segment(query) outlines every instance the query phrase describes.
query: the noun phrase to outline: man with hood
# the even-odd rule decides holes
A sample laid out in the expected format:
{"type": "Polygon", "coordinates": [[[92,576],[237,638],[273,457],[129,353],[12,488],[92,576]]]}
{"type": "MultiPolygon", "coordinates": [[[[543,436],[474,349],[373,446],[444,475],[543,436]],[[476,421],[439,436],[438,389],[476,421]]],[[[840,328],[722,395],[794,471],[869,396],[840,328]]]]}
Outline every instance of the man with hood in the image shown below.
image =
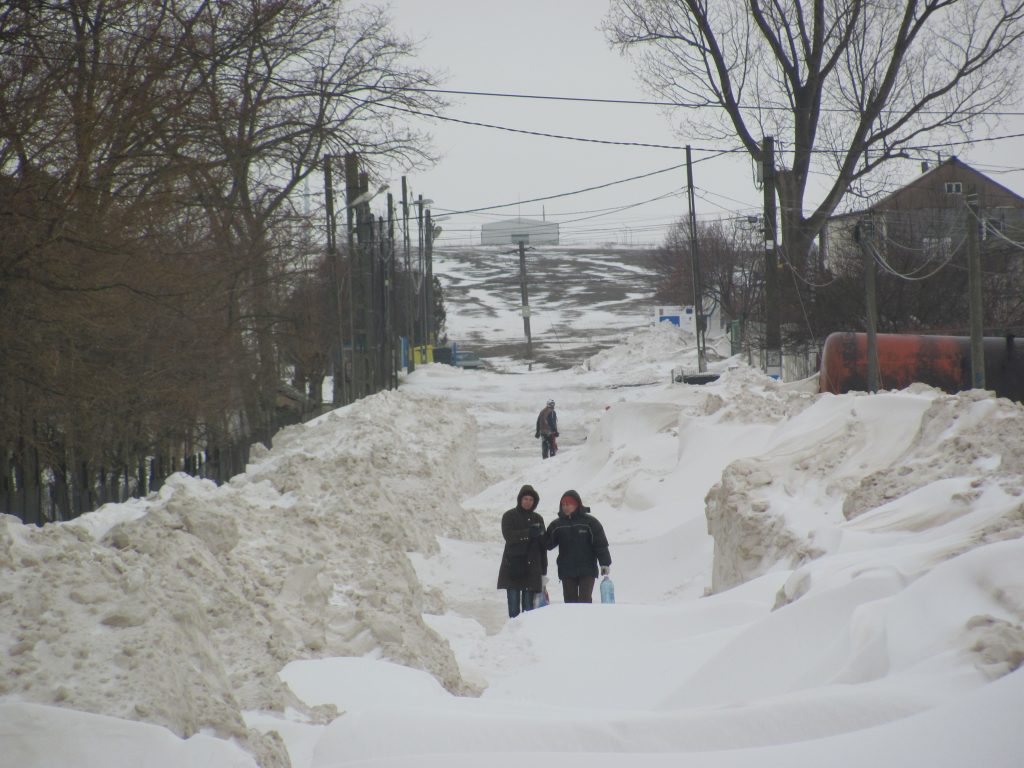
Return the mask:
{"type": "Polygon", "coordinates": [[[509,618],[515,618],[520,612],[534,609],[537,596],[544,590],[548,562],[544,536],[544,524],[542,516],[536,510],[540,497],[531,485],[523,485],[519,492],[516,507],[504,513],[501,526],[505,544],[498,576],[497,588],[507,590],[509,618]]]}
{"type": "Polygon", "coordinates": [[[548,527],[546,533],[546,544],[549,550],[558,547],[557,566],[565,603],[591,603],[593,590],[598,575],[608,575],[611,563],[608,540],[600,522],[590,514],[590,509],[582,504],[581,498],[575,490],[568,490],[561,497],[558,516],[548,527]]]}

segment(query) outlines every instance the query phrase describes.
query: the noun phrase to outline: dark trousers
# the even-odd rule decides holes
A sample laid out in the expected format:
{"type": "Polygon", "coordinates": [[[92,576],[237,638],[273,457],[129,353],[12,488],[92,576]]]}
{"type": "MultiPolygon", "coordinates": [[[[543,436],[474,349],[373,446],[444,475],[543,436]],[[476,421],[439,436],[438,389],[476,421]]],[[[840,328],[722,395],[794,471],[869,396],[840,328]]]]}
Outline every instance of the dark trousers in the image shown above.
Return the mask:
{"type": "MultiPolygon", "coordinates": [[[[519,615],[521,611],[528,611],[534,609],[536,597],[538,593],[530,590],[507,589],[508,610],[510,619],[519,615]]],[[[593,579],[592,581],[591,588],[593,585],[593,579]]]]}
{"type": "Polygon", "coordinates": [[[555,436],[551,434],[541,436],[542,459],[546,459],[550,456],[555,456],[557,452],[557,441],[555,436]]]}
{"type": "Polygon", "coordinates": [[[564,577],[561,579],[563,594],[564,603],[592,603],[592,595],[596,579],[593,577],[564,577]]]}

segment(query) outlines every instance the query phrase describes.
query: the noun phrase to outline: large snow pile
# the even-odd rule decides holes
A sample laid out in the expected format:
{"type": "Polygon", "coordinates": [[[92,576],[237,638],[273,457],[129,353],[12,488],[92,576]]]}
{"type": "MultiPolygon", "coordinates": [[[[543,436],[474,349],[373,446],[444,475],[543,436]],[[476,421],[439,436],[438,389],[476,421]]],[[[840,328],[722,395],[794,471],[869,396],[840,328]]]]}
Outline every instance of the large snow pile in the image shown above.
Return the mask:
{"type": "Polygon", "coordinates": [[[715,363],[721,378],[703,387],[669,383],[669,369],[695,361],[692,344],[673,326],[652,327],[576,369],[514,376],[427,364],[405,379],[401,391],[377,395],[281,434],[242,474],[223,487],[176,475],[158,497],[109,507],[76,521],[35,530],[8,518],[0,526],[0,632],[5,639],[0,700],[0,767],[62,766],[92,747],[93,766],[128,768],[147,744],[156,765],[252,766],[247,750],[263,768],[333,766],[371,761],[380,766],[546,765],[858,766],[868,763],[957,766],[975,759],[1001,768],[1016,764],[1024,733],[1011,722],[1024,698],[1024,407],[977,392],[948,395],[926,387],[875,394],[819,395],[807,381],[781,385],[734,359],[715,363]],[[495,578],[501,551],[500,519],[524,481],[537,487],[546,520],[564,489],[577,488],[610,535],[619,603],[614,606],[562,605],[553,579],[553,606],[509,620],[495,578]],[[541,462],[532,433],[536,410],[553,393],[564,421],[562,452],[541,462]],[[190,740],[171,742],[156,724],[190,740]]]}
{"type": "MultiPolygon", "coordinates": [[[[979,392],[950,395],[922,386],[906,392],[873,395],[813,396],[776,386],[752,387],[746,380],[738,386],[726,374],[722,385],[730,390],[720,418],[739,418],[749,423],[754,412],[779,424],[758,455],[732,462],[706,498],[709,531],[716,541],[712,588],[720,592],[776,568],[796,568],[811,559],[852,549],[876,549],[891,566],[894,548],[913,546],[895,561],[904,578],[913,579],[942,560],[988,542],[1024,536],[1024,489],[1021,472],[1024,463],[1020,405],[979,392]]],[[[786,588],[786,600],[808,590],[809,577],[798,570],[786,588]]]]}
{"type": "MultiPolygon", "coordinates": [[[[33,528],[5,515],[0,526],[0,633],[5,639],[0,689],[3,696],[163,725],[182,737],[204,731],[248,743],[264,765],[288,765],[278,741],[245,728],[243,710],[306,709],[278,679],[279,670],[294,659],[379,653],[404,664],[427,670],[453,692],[471,694],[445,641],[423,623],[422,614],[440,609],[440,597],[421,588],[406,553],[434,553],[439,535],[471,539],[480,535],[474,517],[450,514],[461,498],[479,487],[474,450],[475,422],[461,409],[440,399],[383,393],[279,434],[273,449],[254,459],[247,472],[221,487],[180,474],[172,477],[156,499],[105,508],[74,523],[33,528]],[[448,428],[427,431],[415,427],[424,421],[442,420],[448,428]],[[416,431],[416,441],[403,439],[408,430],[416,431]]],[[[310,715],[324,719],[337,714],[330,710],[310,715]]]]}

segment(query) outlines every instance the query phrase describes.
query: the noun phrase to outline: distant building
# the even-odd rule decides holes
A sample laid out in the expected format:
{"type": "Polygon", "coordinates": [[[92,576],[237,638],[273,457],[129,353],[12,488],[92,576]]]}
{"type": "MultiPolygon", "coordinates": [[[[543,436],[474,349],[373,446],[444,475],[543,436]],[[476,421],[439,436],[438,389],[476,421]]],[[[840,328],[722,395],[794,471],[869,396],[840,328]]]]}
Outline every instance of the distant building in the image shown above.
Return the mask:
{"type": "Polygon", "coordinates": [[[481,228],[481,245],[500,245],[517,244],[522,241],[529,245],[559,245],[559,227],[557,223],[531,219],[519,218],[483,224],[481,228]]]}
{"type": "Polygon", "coordinates": [[[901,188],[866,209],[830,217],[822,233],[820,255],[823,268],[832,269],[836,260],[860,259],[860,237],[869,236],[879,255],[888,259],[903,256],[910,260],[949,259],[966,246],[966,195],[975,194],[978,208],[977,224],[982,242],[982,256],[987,272],[1020,270],[1019,259],[1013,259],[1017,266],[1008,266],[1006,256],[993,253],[998,246],[1016,246],[1024,237],[1024,199],[955,157],[951,157],[926,171],[901,188]]]}

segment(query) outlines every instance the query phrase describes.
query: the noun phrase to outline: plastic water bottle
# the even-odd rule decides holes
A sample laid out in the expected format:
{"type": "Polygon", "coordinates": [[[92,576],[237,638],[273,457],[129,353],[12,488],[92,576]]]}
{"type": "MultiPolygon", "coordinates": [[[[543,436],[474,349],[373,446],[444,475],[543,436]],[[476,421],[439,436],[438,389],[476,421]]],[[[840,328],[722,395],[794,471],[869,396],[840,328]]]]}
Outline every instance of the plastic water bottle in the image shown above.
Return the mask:
{"type": "Polygon", "coordinates": [[[614,584],[610,577],[606,575],[603,578],[600,585],[601,602],[605,604],[611,604],[615,603],[615,595],[614,584]]]}

